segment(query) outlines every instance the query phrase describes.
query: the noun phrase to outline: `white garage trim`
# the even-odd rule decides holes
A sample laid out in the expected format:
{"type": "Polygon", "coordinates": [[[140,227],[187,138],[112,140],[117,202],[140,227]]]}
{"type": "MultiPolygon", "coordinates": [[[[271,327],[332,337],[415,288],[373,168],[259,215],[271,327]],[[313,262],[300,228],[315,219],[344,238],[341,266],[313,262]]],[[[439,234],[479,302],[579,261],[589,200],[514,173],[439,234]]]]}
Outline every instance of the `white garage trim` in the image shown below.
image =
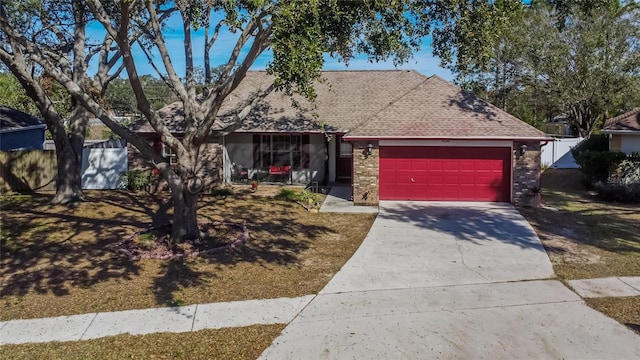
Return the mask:
{"type": "Polygon", "coordinates": [[[438,146],[442,147],[446,146],[457,147],[461,146],[468,147],[512,147],[513,141],[503,140],[451,140],[444,139],[440,140],[379,140],[379,146],[438,146]]]}

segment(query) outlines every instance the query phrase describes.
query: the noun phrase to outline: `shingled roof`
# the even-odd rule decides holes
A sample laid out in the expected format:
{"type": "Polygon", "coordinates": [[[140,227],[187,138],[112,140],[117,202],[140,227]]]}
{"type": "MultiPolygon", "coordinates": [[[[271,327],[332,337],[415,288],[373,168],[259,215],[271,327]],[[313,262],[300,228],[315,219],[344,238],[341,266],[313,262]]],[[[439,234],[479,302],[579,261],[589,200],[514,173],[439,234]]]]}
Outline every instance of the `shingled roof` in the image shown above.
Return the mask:
{"type": "MultiPolygon", "coordinates": [[[[320,122],[325,125],[325,130],[331,132],[347,132],[374,115],[424,80],[424,76],[415,71],[399,70],[384,70],[380,71],[326,71],[322,73],[324,81],[314,84],[317,95],[315,106],[302,97],[294,97],[299,104],[298,110],[292,106],[292,99],[280,92],[274,91],[258,104],[248,117],[238,132],[321,132],[320,122]]],[[[257,90],[267,88],[274,78],[263,71],[250,71],[238,87],[224,102],[219,112],[219,120],[214,126],[214,130],[225,128],[225,124],[257,90]]],[[[183,132],[184,116],[181,103],[177,102],[160,109],[159,114],[174,132],[183,132]]],[[[145,119],[133,125],[132,129],[139,132],[154,132],[145,119]]]]}
{"type": "MultiPolygon", "coordinates": [[[[324,124],[326,132],[347,133],[346,138],[469,138],[526,138],[547,139],[546,135],[515,117],[485,102],[436,76],[426,77],[415,71],[399,70],[377,71],[325,71],[322,75],[324,81],[315,84],[317,97],[314,105],[299,96],[294,99],[301,105],[297,109],[293,107],[291,98],[280,92],[273,92],[257,105],[237,132],[321,132],[320,123],[324,124]]],[[[223,103],[214,130],[224,129],[225,125],[256,90],[267,88],[274,78],[263,71],[251,71],[239,86],[223,103]]],[[[183,132],[184,117],[180,103],[173,103],[160,110],[159,114],[174,132],[183,132]]],[[[153,132],[146,120],[134,124],[133,129],[139,132],[153,132]]]]}
{"type": "Polygon", "coordinates": [[[45,128],[46,126],[42,120],[38,118],[18,110],[6,106],[0,105],[0,132],[9,132],[22,130],[26,128],[45,128]]]}
{"type": "Polygon", "coordinates": [[[345,136],[345,139],[370,138],[388,139],[409,138],[432,138],[519,139],[547,139],[548,135],[504,111],[478,98],[474,95],[437,76],[431,76],[410,90],[394,102],[345,136]]]}
{"type": "Polygon", "coordinates": [[[602,132],[606,133],[609,132],[615,132],[640,131],[640,107],[639,107],[618,116],[606,120],[602,132]]]}

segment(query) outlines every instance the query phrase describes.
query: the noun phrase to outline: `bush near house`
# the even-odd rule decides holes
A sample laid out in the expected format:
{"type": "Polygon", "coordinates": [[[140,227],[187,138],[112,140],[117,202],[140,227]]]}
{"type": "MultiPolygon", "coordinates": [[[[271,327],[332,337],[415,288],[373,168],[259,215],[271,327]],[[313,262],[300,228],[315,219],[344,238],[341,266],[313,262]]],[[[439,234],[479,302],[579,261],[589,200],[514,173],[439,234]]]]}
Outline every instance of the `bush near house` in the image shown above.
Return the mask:
{"type": "Polygon", "coordinates": [[[640,203],[640,156],[635,155],[619,162],[605,182],[601,181],[594,183],[594,187],[597,191],[599,197],[605,200],[627,203],[640,203]]]}
{"type": "Polygon", "coordinates": [[[626,158],[626,154],[618,152],[613,152],[609,151],[608,138],[604,135],[595,135],[581,142],[575,147],[571,151],[576,163],[580,165],[584,183],[588,187],[592,188],[596,182],[606,182],[612,170],[618,163],[626,158]]]}

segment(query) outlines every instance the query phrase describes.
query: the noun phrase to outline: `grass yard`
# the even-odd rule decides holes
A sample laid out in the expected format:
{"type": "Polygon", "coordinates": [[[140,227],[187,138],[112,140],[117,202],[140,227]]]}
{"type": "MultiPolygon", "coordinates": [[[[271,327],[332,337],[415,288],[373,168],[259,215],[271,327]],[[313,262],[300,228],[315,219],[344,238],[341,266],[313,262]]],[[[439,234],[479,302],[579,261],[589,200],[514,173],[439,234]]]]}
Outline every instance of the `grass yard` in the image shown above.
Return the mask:
{"type": "Polygon", "coordinates": [[[97,312],[252,299],[302,296],[318,292],[351,256],[363,239],[374,219],[374,215],[312,213],[297,204],[264,197],[241,195],[225,198],[203,197],[199,214],[201,221],[223,221],[247,224],[251,239],[236,250],[193,259],[168,261],[156,260],[131,261],[113,251],[112,246],[122,239],[149,226],[153,215],[159,224],[168,219],[166,197],[117,191],[88,191],[87,201],[72,209],[49,206],[50,195],[6,197],[2,199],[2,292],[0,296],[1,320],[34,318],[97,312]]]}
{"type": "Polygon", "coordinates": [[[0,358],[18,360],[22,359],[27,360],[40,359],[57,360],[114,359],[187,359],[191,360],[228,359],[240,360],[245,359],[256,359],[272,341],[281,332],[285,325],[256,325],[248,327],[213,330],[204,330],[186,333],[163,333],[144,335],[120,335],[85,341],[59,342],[12,345],[5,345],[0,348],[0,358]]]}
{"type": "MultiPolygon", "coordinates": [[[[547,169],[542,175],[542,200],[545,205],[560,210],[556,212],[546,209],[521,209],[522,213],[532,225],[538,234],[552,262],[555,272],[560,280],[580,279],[619,276],[640,276],[640,206],[636,204],[623,204],[604,202],[597,199],[593,193],[583,187],[579,170],[565,170],[547,169]]],[[[589,305],[615,319],[640,333],[640,297],[621,298],[587,299],[589,305]]]]}

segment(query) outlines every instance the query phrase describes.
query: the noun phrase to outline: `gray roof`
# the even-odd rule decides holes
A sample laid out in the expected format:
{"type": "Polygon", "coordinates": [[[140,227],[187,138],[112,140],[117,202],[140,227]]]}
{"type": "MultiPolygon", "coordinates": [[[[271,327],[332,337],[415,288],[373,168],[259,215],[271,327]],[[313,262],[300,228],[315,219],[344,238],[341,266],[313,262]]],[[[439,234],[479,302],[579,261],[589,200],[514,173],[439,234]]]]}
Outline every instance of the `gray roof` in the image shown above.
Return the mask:
{"type": "MultiPolygon", "coordinates": [[[[298,108],[292,107],[292,99],[280,92],[274,91],[256,106],[238,132],[320,132],[322,123],[327,132],[347,133],[347,137],[387,138],[402,137],[455,137],[548,138],[545,134],[507,113],[485,102],[436,76],[428,77],[411,70],[326,71],[322,73],[323,81],[314,84],[317,95],[315,105],[300,97],[294,97],[299,104],[298,108]]],[[[224,128],[225,121],[233,116],[254,92],[271,84],[274,78],[263,71],[251,71],[239,86],[224,102],[219,112],[219,120],[213,128],[217,130],[224,128]]],[[[181,103],[177,102],[166,106],[158,112],[175,132],[183,132],[184,116],[181,103]]],[[[150,125],[143,120],[133,125],[133,129],[139,132],[152,132],[150,125]]]]}
{"type": "MultiPolygon", "coordinates": [[[[317,95],[315,106],[300,96],[293,97],[299,104],[299,108],[293,108],[291,98],[280,92],[274,91],[258,104],[237,132],[321,132],[320,122],[324,124],[328,132],[347,132],[366,120],[424,80],[424,76],[415,71],[397,70],[384,70],[382,71],[326,71],[321,74],[325,80],[314,85],[317,95]]],[[[220,121],[214,126],[214,130],[223,128],[226,119],[230,118],[238,111],[240,107],[256,90],[265,88],[271,84],[274,78],[263,71],[250,71],[238,87],[224,102],[219,112],[220,121]]],[[[160,110],[159,114],[174,132],[183,132],[184,116],[181,103],[177,102],[168,105],[160,110]]],[[[153,131],[145,119],[131,126],[136,132],[149,132],[153,131]]]]}
{"type": "Polygon", "coordinates": [[[2,105],[0,105],[0,132],[7,132],[18,131],[25,128],[42,128],[46,127],[45,123],[40,119],[38,118],[18,110],[2,105]]]}
{"type": "Polygon", "coordinates": [[[640,107],[639,107],[618,116],[606,120],[602,131],[605,132],[627,131],[640,132],[640,107]]]}
{"type": "Polygon", "coordinates": [[[426,79],[357,128],[347,134],[345,139],[354,138],[497,138],[535,138],[546,139],[548,135],[508,113],[443,79],[435,75],[426,79]]]}

